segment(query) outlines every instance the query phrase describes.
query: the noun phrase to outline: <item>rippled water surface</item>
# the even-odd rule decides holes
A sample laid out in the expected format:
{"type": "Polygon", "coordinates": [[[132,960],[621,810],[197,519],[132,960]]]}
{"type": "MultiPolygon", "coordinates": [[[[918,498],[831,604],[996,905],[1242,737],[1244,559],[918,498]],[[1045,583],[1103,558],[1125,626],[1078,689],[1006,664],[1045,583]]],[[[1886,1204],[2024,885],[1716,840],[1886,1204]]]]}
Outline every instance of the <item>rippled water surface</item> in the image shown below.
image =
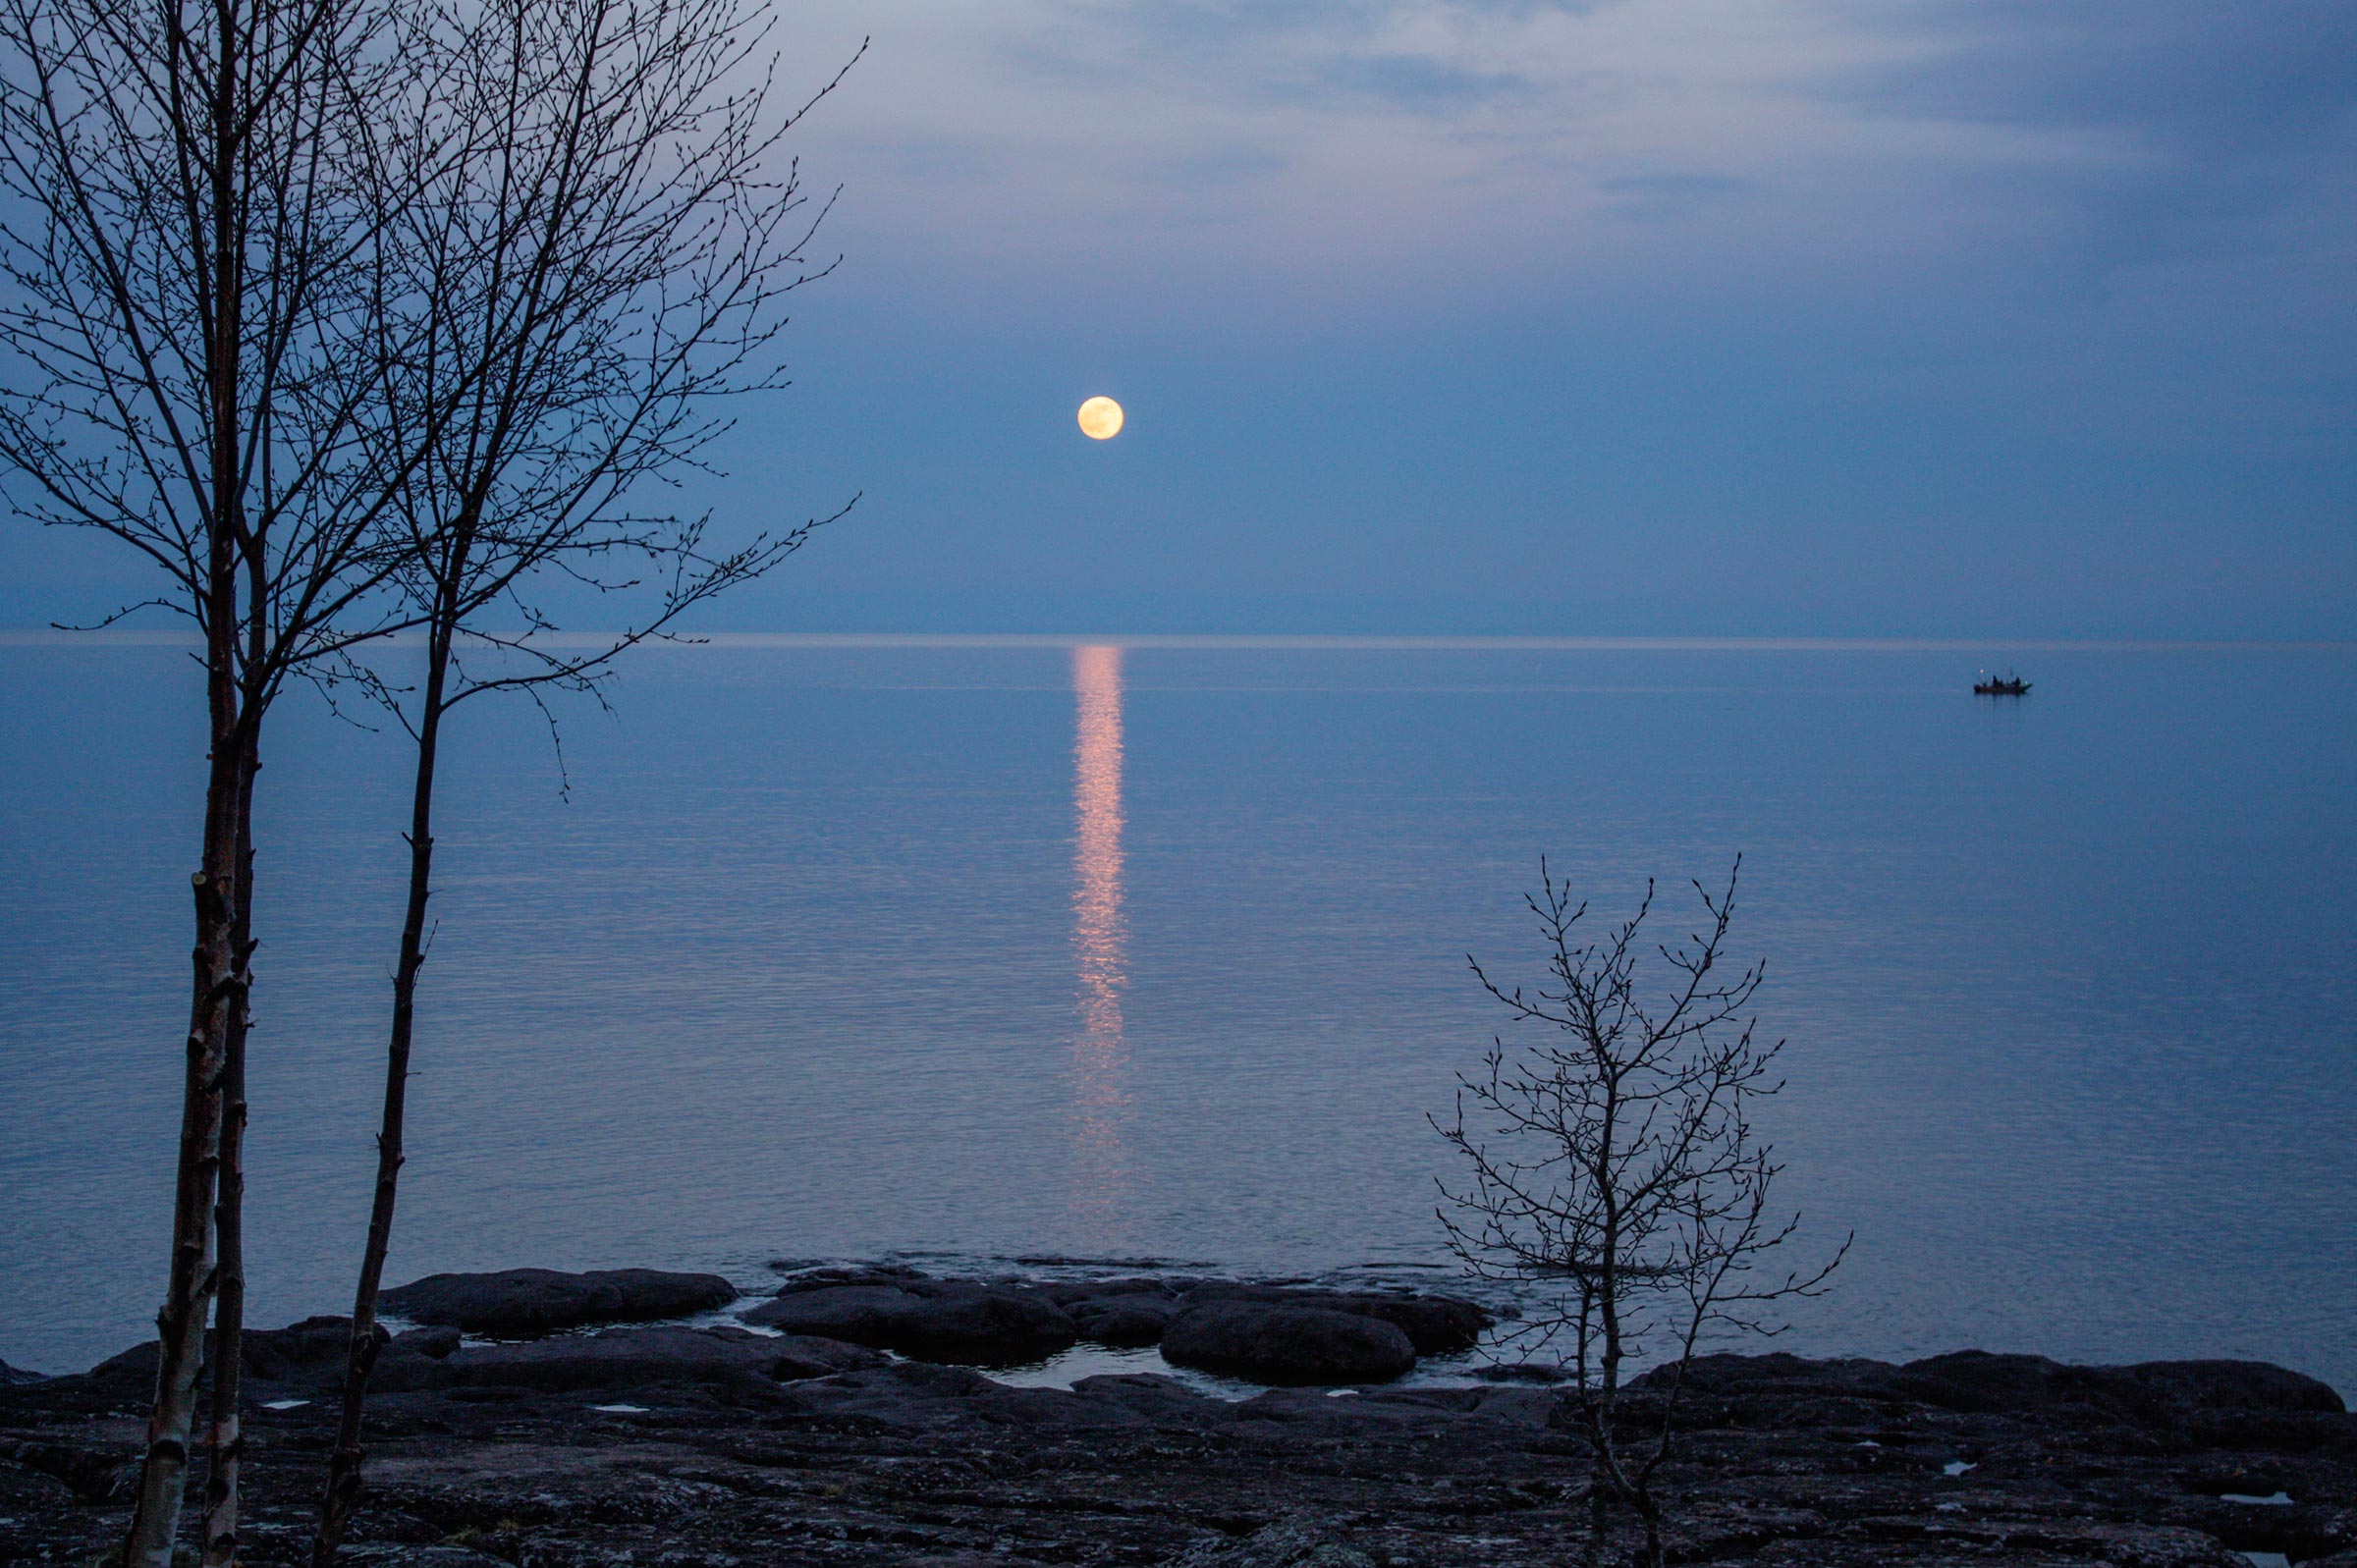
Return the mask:
{"type": "MultiPolygon", "coordinates": [[[[1511,976],[1538,959],[1518,899],[1543,852],[1607,911],[1745,857],[1737,947],[1769,958],[1763,1026],[1789,1037],[1789,1089],[1770,1119],[1813,1236],[1858,1235],[1836,1292],[1800,1314],[1790,1347],[1897,1357],[1974,1345],[2090,1359],[2259,1355],[2357,1387],[2357,664],[2347,649],[2017,652],[2028,699],[1975,700],[1971,650],[1123,647],[711,646],[648,652],[615,691],[616,715],[562,711],[569,792],[528,709],[466,714],[443,797],[441,864],[394,1276],[519,1264],[712,1266],[753,1283],[772,1257],[1153,1255],[1264,1272],[1435,1261],[1442,1145],[1425,1124],[1499,1023],[1464,971],[1468,950],[1511,976]]],[[[172,648],[0,646],[0,1359],[64,1371],[137,1339],[161,1287],[200,754],[193,673],[172,648]]],[[[254,1321],[339,1310],[357,1252],[402,874],[400,745],[297,705],[277,723],[263,779],[262,953],[251,1153],[254,1321]]]]}

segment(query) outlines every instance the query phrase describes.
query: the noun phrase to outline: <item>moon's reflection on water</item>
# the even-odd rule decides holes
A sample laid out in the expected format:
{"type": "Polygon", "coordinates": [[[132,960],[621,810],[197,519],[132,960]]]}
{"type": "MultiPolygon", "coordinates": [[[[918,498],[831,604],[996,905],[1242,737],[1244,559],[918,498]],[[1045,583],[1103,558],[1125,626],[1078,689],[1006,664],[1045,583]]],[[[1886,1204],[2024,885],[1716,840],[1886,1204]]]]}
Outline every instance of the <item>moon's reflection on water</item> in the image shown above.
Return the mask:
{"type": "Polygon", "coordinates": [[[1081,1232],[1098,1241],[1113,1241],[1119,1228],[1128,1166],[1121,1138],[1129,1099],[1124,1080],[1127,1054],[1122,1003],[1124,968],[1122,648],[1111,645],[1084,645],[1072,649],[1072,684],[1075,698],[1073,934],[1079,1023],[1072,1050],[1074,1155],[1073,1202],[1081,1232]]]}

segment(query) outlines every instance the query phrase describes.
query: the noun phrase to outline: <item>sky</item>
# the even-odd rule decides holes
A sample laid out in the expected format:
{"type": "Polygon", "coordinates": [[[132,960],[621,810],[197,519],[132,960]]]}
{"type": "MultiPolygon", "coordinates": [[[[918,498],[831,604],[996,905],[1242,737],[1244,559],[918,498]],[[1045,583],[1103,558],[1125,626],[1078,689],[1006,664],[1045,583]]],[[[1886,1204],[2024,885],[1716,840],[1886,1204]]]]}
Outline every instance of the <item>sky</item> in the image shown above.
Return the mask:
{"type": "MultiPolygon", "coordinates": [[[[790,138],[814,190],[843,189],[815,247],[838,271],[795,297],[789,391],[743,406],[713,476],[681,493],[737,534],[858,504],[769,579],[713,608],[703,624],[730,630],[2349,638],[2357,631],[2357,9],[2340,0],[818,0],[778,10],[783,79],[817,86],[868,37],[868,54],[790,138]],[[1072,411],[1096,393],[1120,399],[1129,423],[1113,442],[1084,440],[1072,411]]],[[[120,547],[13,525],[0,536],[0,625],[71,619],[145,584],[120,547]]]]}

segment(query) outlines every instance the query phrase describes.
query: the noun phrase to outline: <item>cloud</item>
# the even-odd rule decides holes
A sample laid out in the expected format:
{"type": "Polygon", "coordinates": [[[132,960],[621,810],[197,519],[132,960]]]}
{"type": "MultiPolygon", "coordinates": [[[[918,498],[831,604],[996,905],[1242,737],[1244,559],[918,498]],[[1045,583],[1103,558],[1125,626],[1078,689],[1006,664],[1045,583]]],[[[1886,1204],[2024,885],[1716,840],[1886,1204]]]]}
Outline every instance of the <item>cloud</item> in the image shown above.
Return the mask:
{"type": "Polygon", "coordinates": [[[1091,5],[1074,12],[1102,24],[1124,26],[1165,41],[1217,48],[1253,47],[1281,37],[1365,38],[1409,22],[1431,21],[1449,25],[1495,19],[1521,21],[1546,14],[1584,15],[1624,0],[1179,0],[1167,4],[1091,5]]]}
{"type": "Polygon", "coordinates": [[[1273,149],[1254,146],[1233,146],[1152,159],[1138,165],[1137,176],[1146,182],[1170,187],[1226,188],[1260,181],[1284,173],[1288,159],[1273,149]]]}
{"type": "Polygon", "coordinates": [[[1477,285],[1496,299],[1683,293],[1710,308],[1750,309],[1786,291],[1780,312],[1869,297],[1915,319],[1895,290],[1940,291],[1943,317],[1977,298],[2098,297],[2125,270],[2207,255],[2235,275],[2153,294],[2156,321],[2191,292],[2262,288],[2243,257],[2297,254],[2291,293],[2306,297],[2353,241],[2345,169],[2357,165],[2357,11],[2344,0],[2239,6],[2209,0],[813,0],[821,16],[878,37],[861,79],[819,117],[812,166],[850,177],[847,223],[872,223],[879,252],[1064,298],[1079,275],[1175,297],[1383,307],[1406,292],[1477,285]]]}
{"type": "Polygon", "coordinates": [[[2019,189],[2030,198],[2075,205],[2104,231],[2101,242],[2129,255],[2165,250],[2187,241],[2187,231],[2218,220],[2259,216],[2309,196],[2357,151],[2357,9],[2340,0],[2294,0],[2266,4],[2218,4],[2204,0],[2083,0],[2062,7],[2024,0],[1939,0],[1912,8],[1849,7],[1841,12],[1858,30],[1901,45],[1901,59],[1829,73],[1822,82],[1828,100],[1878,118],[2010,130],[2095,153],[2060,163],[2025,157],[2017,167],[2019,189]]]}
{"type": "Polygon", "coordinates": [[[1661,172],[1607,176],[1597,181],[1597,186],[1609,198],[1607,210],[1619,217],[1648,222],[1664,222],[1688,217],[1706,206],[1758,189],[1757,182],[1701,172],[1661,172]]]}
{"type": "Polygon", "coordinates": [[[1098,80],[1126,73],[1141,90],[1158,81],[1167,90],[1351,114],[1369,105],[1423,115],[1447,115],[1528,92],[1532,83],[1512,71],[1482,65],[1471,32],[1491,18],[1518,18],[1562,8],[1528,0],[1477,0],[1452,5],[1414,4],[1406,0],[1189,0],[1176,5],[1069,5],[1055,34],[1064,57],[1054,71],[1084,55],[1098,80]]]}
{"type": "Polygon", "coordinates": [[[2203,159],[2242,155],[2311,140],[2329,132],[2357,105],[2357,9],[2340,0],[2230,5],[2194,0],[2077,0],[2065,7],[2020,0],[1943,0],[1901,11],[1881,7],[1851,13],[1860,27],[1912,39],[1924,52],[1898,65],[1852,75],[1856,98],[1891,113],[2029,125],[2130,128],[2203,159]]]}
{"type": "Polygon", "coordinates": [[[1529,94],[1533,84],[1513,73],[1473,71],[1430,56],[1407,54],[1380,54],[1338,61],[1323,69],[1319,85],[1322,90],[1371,98],[1390,106],[1421,114],[1446,114],[1529,94]]]}

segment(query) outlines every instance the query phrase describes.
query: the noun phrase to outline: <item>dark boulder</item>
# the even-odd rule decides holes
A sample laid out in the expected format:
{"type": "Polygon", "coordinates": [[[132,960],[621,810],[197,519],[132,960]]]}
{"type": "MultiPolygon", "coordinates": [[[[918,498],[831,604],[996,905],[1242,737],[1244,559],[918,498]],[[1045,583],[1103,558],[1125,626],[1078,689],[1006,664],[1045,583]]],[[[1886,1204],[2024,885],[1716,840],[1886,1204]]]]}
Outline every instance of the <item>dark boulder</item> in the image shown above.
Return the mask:
{"type": "Polygon", "coordinates": [[[1036,1287],[1039,1292],[1062,1307],[1072,1317],[1081,1339],[1114,1347],[1128,1348],[1155,1345],[1178,1308],[1181,1295],[1199,1280],[1125,1277],[1058,1282],[1036,1287]]]}
{"type": "Polygon", "coordinates": [[[2204,1410],[2257,1410],[2295,1413],[2342,1414],[2346,1408],[2337,1391],[2320,1380],[2270,1363],[2237,1360],[2148,1361],[2117,1370],[2147,1391],[2180,1408],[2204,1410]]]}
{"type": "Polygon", "coordinates": [[[1541,1362],[1507,1362],[1471,1368],[1471,1376],[1485,1382],[1499,1384],[1552,1385],[1573,1380],[1577,1375],[1575,1369],[1564,1364],[1541,1362]]]}
{"type": "Polygon", "coordinates": [[[1497,1320],[1477,1303],[1454,1297],[1395,1292],[1345,1292],[1312,1288],[1214,1282],[1195,1286],[1183,1298],[1188,1306],[1225,1302],[1251,1302],[1301,1307],[1374,1318],[1401,1328],[1419,1355],[1446,1355],[1472,1349],[1483,1330],[1497,1320]]]}
{"type": "Polygon", "coordinates": [[[525,1337],[592,1324],[644,1321],[679,1317],[726,1306],[740,1294],[729,1281],[719,1275],[631,1269],[572,1273],[538,1269],[517,1269],[490,1273],[438,1273],[383,1293],[382,1310],[416,1324],[451,1326],[476,1333],[525,1337]]]}
{"type": "Polygon", "coordinates": [[[898,1348],[892,1342],[908,1331],[925,1307],[924,1299],[895,1284],[839,1284],[793,1290],[740,1313],[744,1322],[794,1332],[823,1332],[828,1336],[882,1348],[898,1348]]]}
{"type": "Polygon", "coordinates": [[[1411,1370],[1417,1355],[1408,1335],[1396,1325],[1371,1317],[1317,1308],[1245,1301],[1217,1301],[1185,1308],[1174,1319],[1162,1338],[1162,1354],[1171,1363],[1279,1385],[1309,1385],[1388,1381],[1411,1370]]]}
{"type": "Polygon", "coordinates": [[[2135,1425],[2167,1425],[2193,1412],[2342,1413],[2340,1396],[2321,1381],[2268,1363],[2219,1360],[2152,1362],[2123,1366],[2071,1366],[2036,1356],[1973,1351],[1950,1353],[1904,1364],[1890,1380],[1894,1391],[1927,1403],[1957,1411],[2019,1414],[2077,1407],[2135,1425]]]}
{"type": "MultiPolygon", "coordinates": [[[[1782,1353],[1755,1356],[1714,1355],[1695,1358],[1681,1380],[1686,1395],[1740,1400],[1777,1423],[1803,1424],[1812,1409],[1858,1416],[1859,1403],[1910,1402],[1962,1413],[2166,1426],[2195,1413],[2339,1414],[2343,1403],[2329,1384],[2271,1364],[2242,1361],[2151,1362],[2126,1366],[2077,1366],[2035,1356],[1967,1350],[1895,1365],[1864,1359],[1812,1360],[1782,1353]]],[[[1656,1369],[1635,1379],[1633,1387],[1662,1385],[1669,1369],[1656,1369]]]]}
{"type": "Polygon", "coordinates": [[[695,1328],[667,1326],[619,1329],[597,1334],[551,1337],[526,1342],[466,1347],[441,1360],[388,1357],[381,1367],[380,1384],[389,1391],[457,1387],[517,1387],[542,1391],[628,1390],[667,1384],[721,1383],[749,1379],[789,1381],[882,1365],[884,1357],[850,1344],[790,1335],[777,1338],[731,1327],[695,1328]]]}
{"type": "Polygon", "coordinates": [[[1968,1350],[1924,1359],[1902,1365],[1891,1379],[1891,1391],[1941,1408],[1971,1413],[2027,1414],[2071,1406],[2113,1418],[2134,1420],[2158,1414],[2158,1402],[2114,1369],[2066,1365],[2043,1357],[1968,1350]]]}
{"type": "MultiPolygon", "coordinates": [[[[351,1319],[325,1316],[306,1319],[279,1330],[247,1329],[240,1337],[244,1380],[258,1383],[314,1387],[340,1380],[350,1349],[351,1319]]],[[[93,1366],[88,1377],[107,1386],[151,1390],[157,1374],[158,1348],[154,1341],[145,1341],[93,1366]]],[[[199,1378],[208,1384],[216,1334],[208,1330],[199,1378]]],[[[380,1352],[392,1336],[379,1325],[375,1330],[380,1352]]]]}
{"type": "MultiPolygon", "coordinates": [[[[352,1335],[352,1320],[344,1316],[311,1317],[278,1330],[247,1331],[241,1335],[244,1376],[254,1380],[273,1382],[312,1382],[323,1377],[339,1380],[349,1357],[352,1335]]],[[[380,1352],[393,1336],[380,1325],[373,1329],[380,1352]]]]}
{"type": "Polygon", "coordinates": [[[1482,1332],[1496,1321],[1492,1314],[1474,1302],[1447,1296],[1370,1294],[1349,1296],[1337,1309],[1377,1318],[1400,1327],[1420,1355],[1448,1355],[1469,1350],[1477,1343],[1482,1332]]]}
{"type": "Polygon", "coordinates": [[[1177,1299],[1165,1296],[1130,1294],[1107,1298],[1092,1298],[1073,1303],[1069,1310],[1081,1339],[1110,1347],[1128,1348],[1158,1345],[1179,1309],[1177,1299]]]}
{"type": "Polygon", "coordinates": [[[894,1351],[922,1360],[963,1365],[1002,1366],[1042,1359],[1071,1345],[1079,1335],[1071,1316],[1040,1293],[911,1274],[897,1274],[870,1283],[789,1283],[780,1295],[742,1314],[748,1323],[894,1351]]]}
{"type": "Polygon", "coordinates": [[[1656,1367],[1631,1379],[1632,1388],[1661,1388],[1675,1380],[1686,1394],[1727,1397],[1753,1396],[1772,1398],[1827,1397],[1898,1399],[1902,1369],[1891,1363],[1856,1358],[1817,1360],[1781,1352],[1753,1355],[1719,1353],[1694,1356],[1681,1375],[1672,1364],[1656,1367]]]}
{"type": "Polygon", "coordinates": [[[1104,1301],[1129,1296],[1175,1300],[1206,1282],[1192,1277],[1140,1277],[1128,1276],[1053,1282],[1035,1286],[1041,1294],[1069,1309],[1086,1301],[1104,1301]]]}
{"type": "Polygon", "coordinates": [[[1079,1339],[1122,1349],[1157,1345],[1176,1317],[1187,1308],[1230,1303],[1309,1309],[1376,1319],[1401,1329],[1418,1355],[1448,1355],[1471,1349],[1496,1318],[1479,1304],[1459,1298],[1396,1291],[1342,1291],[1310,1286],[1251,1283],[1171,1275],[1037,1281],[1016,1277],[944,1280],[900,1264],[805,1268],[779,1287],[776,1300],[745,1313],[746,1321],[797,1331],[832,1335],[938,1361],[998,1365],[1037,1359],[1079,1339]],[[964,1321],[990,1313],[1001,1321],[976,1325],[964,1321]]]}
{"type": "Polygon", "coordinates": [[[463,1340],[461,1330],[446,1326],[423,1326],[406,1330],[394,1336],[389,1348],[397,1354],[413,1354],[436,1360],[444,1359],[459,1349],[463,1340]]]}

